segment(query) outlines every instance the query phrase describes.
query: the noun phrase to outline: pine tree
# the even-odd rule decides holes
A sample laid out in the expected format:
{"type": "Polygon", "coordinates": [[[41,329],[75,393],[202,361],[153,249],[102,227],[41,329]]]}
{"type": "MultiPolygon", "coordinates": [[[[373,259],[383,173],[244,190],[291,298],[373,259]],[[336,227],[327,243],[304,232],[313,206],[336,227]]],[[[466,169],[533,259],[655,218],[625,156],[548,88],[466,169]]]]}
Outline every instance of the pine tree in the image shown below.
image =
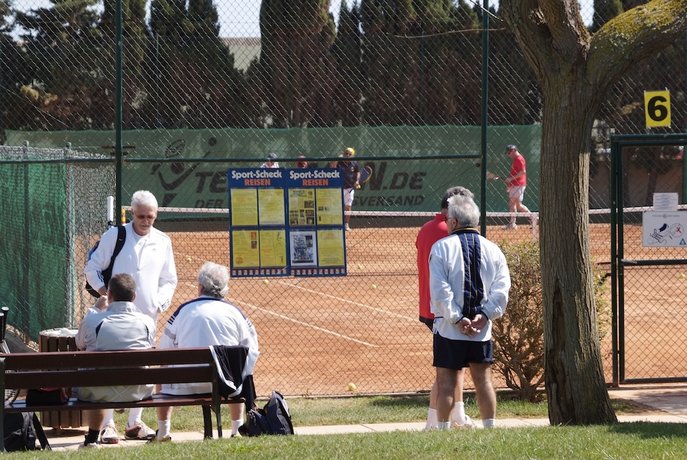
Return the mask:
{"type": "Polygon", "coordinates": [[[338,30],[333,49],[333,53],[336,59],[336,75],[338,76],[333,101],[335,105],[336,116],[343,126],[358,126],[361,122],[361,103],[363,83],[361,38],[359,11],[359,7],[356,2],[349,10],[347,3],[342,1],[340,8],[338,30]]]}
{"type": "Polygon", "coordinates": [[[364,101],[364,112],[365,122],[372,125],[391,125],[414,124],[415,120],[412,81],[416,81],[417,63],[416,46],[408,36],[414,32],[416,18],[412,3],[408,0],[395,1],[373,0],[362,0],[361,5],[363,35],[363,67],[366,73],[366,84],[367,90],[364,101]]]}
{"type": "Polygon", "coordinates": [[[112,60],[107,60],[103,52],[101,31],[97,28],[98,16],[92,7],[97,4],[97,0],[52,0],[50,6],[16,13],[16,23],[27,31],[21,37],[26,57],[21,67],[22,80],[18,91],[26,110],[22,111],[22,119],[17,121],[24,129],[59,129],[110,128],[112,119],[103,108],[107,106],[108,96],[112,90],[112,60]]]}
{"type": "Polygon", "coordinates": [[[21,104],[21,99],[18,94],[17,89],[19,85],[19,76],[18,72],[21,66],[21,58],[19,49],[10,34],[10,30],[9,21],[6,20],[12,13],[8,0],[0,0],[0,44],[0,77],[0,86],[3,90],[0,93],[0,143],[4,142],[4,133],[5,129],[18,127],[16,117],[17,113],[17,109],[21,104]]]}
{"type": "Polygon", "coordinates": [[[260,13],[261,44],[260,69],[261,88],[263,99],[274,127],[286,127],[316,125],[329,125],[334,122],[331,107],[331,93],[335,67],[333,57],[330,50],[334,42],[334,23],[328,11],[329,2],[325,0],[263,0],[260,13]]]}
{"type": "Polygon", "coordinates": [[[153,126],[176,127],[213,127],[242,126],[250,123],[244,114],[252,112],[247,107],[245,78],[234,67],[234,57],[219,36],[220,30],[217,10],[212,0],[190,0],[187,5],[184,0],[154,0],[151,4],[151,15],[150,24],[153,37],[153,45],[150,51],[151,77],[148,81],[150,97],[146,109],[148,123],[153,126]]]}
{"type": "MultiPolygon", "coordinates": [[[[122,4],[123,52],[123,109],[124,127],[128,129],[139,127],[140,108],[147,95],[145,88],[149,73],[148,64],[146,57],[150,44],[150,37],[147,30],[145,17],[146,13],[146,0],[121,0],[122,4]]],[[[116,36],[115,25],[115,16],[116,0],[105,0],[103,12],[100,19],[100,25],[105,43],[103,45],[104,50],[111,58],[110,63],[115,63],[115,49],[113,45],[116,36]]],[[[116,102],[113,99],[111,108],[116,102]]]]}

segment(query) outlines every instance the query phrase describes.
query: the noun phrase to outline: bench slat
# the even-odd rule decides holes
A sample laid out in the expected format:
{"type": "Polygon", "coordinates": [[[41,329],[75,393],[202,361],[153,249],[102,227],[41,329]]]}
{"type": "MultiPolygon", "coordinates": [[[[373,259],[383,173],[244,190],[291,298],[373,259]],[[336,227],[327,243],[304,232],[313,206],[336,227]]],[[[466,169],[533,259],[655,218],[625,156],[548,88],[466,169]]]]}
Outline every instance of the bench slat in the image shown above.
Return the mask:
{"type": "Polygon", "coordinates": [[[168,367],[144,368],[140,367],[108,369],[94,369],[66,370],[28,371],[18,373],[9,372],[5,374],[5,387],[9,389],[20,389],[39,388],[47,386],[52,387],[61,387],[98,386],[156,384],[207,382],[213,382],[214,366],[202,365],[191,368],[190,367],[176,368],[168,367]]]}
{"type": "Polygon", "coordinates": [[[188,348],[184,349],[166,349],[107,351],[48,352],[0,354],[0,357],[5,358],[5,371],[48,369],[46,368],[75,369],[93,367],[130,367],[150,365],[179,365],[195,363],[212,363],[212,356],[209,348],[188,348]]]}
{"type": "MultiPolygon", "coordinates": [[[[5,406],[5,412],[48,411],[61,410],[81,410],[110,408],[115,409],[119,408],[140,407],[183,406],[192,406],[196,405],[209,406],[213,404],[212,396],[208,394],[204,395],[169,395],[155,394],[152,398],[134,402],[101,402],[95,403],[84,401],[80,401],[75,398],[71,398],[67,404],[58,406],[50,405],[26,405],[25,399],[18,399],[11,405],[5,406]]],[[[246,401],[242,398],[230,398],[225,402],[230,403],[243,403],[246,401]]]]}

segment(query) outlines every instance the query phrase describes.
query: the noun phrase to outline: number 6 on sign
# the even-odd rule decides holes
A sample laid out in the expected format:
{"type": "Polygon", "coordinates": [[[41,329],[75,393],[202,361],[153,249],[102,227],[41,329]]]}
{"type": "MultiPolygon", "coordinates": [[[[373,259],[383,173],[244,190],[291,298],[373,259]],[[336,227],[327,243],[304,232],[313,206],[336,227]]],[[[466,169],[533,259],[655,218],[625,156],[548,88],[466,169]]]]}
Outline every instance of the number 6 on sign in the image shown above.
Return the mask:
{"type": "Polygon", "coordinates": [[[662,91],[644,91],[645,112],[646,124],[647,128],[656,127],[671,127],[671,121],[670,92],[667,90],[662,91]]]}

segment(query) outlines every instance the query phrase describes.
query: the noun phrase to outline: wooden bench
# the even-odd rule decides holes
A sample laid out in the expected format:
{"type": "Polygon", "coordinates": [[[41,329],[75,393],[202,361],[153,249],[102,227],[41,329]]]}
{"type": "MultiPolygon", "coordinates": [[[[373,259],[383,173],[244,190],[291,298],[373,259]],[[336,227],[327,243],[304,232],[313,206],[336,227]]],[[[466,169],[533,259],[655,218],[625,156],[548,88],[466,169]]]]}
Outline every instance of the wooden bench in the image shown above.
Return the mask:
{"type": "MultiPolygon", "coordinates": [[[[222,438],[221,403],[246,403],[245,397],[221,398],[219,390],[219,377],[210,348],[160,349],[89,352],[85,351],[0,354],[0,368],[3,372],[0,381],[0,390],[4,395],[5,389],[23,390],[32,388],[51,387],[72,388],[90,386],[104,386],[212,382],[212,394],[178,395],[155,394],[152,398],[131,402],[90,402],[78,400],[73,397],[64,405],[27,405],[25,399],[19,398],[10,404],[3,404],[4,413],[58,410],[113,409],[139,407],[182,406],[202,406],[205,438],[213,438],[212,411],[216,416],[218,437],[222,438]]],[[[244,347],[229,347],[231,353],[239,353],[239,362],[244,362],[248,350],[244,347]]],[[[0,439],[0,452],[4,450],[4,440],[0,439]]],[[[0,412],[0,429],[4,414],[0,412]]]]}

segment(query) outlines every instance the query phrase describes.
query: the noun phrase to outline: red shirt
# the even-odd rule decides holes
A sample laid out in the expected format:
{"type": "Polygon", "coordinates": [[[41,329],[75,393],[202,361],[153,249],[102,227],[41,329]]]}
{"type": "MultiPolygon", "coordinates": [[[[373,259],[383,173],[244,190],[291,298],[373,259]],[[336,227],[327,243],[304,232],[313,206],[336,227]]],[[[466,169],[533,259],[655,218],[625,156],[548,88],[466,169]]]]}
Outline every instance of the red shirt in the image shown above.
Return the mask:
{"type": "Polygon", "coordinates": [[[418,279],[419,291],[419,316],[426,319],[433,320],[435,316],[431,313],[430,306],[429,269],[428,261],[432,246],[435,242],[444,237],[448,236],[448,232],[445,217],[442,213],[437,213],[433,220],[429,221],[422,226],[416,238],[418,279]]]}
{"type": "MultiPolygon", "coordinates": [[[[510,176],[513,177],[521,171],[526,171],[526,163],[524,158],[519,152],[513,160],[510,172],[510,176]]],[[[524,173],[517,178],[510,181],[509,185],[514,186],[526,186],[526,173],[524,173]]]]}

